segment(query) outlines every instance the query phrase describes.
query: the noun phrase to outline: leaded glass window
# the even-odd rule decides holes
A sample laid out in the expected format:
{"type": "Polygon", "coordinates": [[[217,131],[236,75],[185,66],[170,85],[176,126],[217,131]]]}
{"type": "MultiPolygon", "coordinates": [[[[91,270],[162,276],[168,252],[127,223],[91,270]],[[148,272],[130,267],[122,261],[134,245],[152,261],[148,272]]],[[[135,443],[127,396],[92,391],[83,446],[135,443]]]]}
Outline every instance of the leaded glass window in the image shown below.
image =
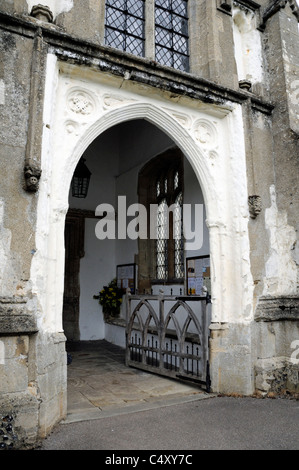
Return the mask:
{"type": "Polygon", "coordinates": [[[144,56],[144,45],[145,41],[144,28],[145,21],[144,12],[145,0],[106,0],[105,21],[105,44],[118,49],[140,56],[144,56]]]}
{"type": "Polygon", "coordinates": [[[183,228],[183,215],[182,211],[183,203],[183,198],[180,171],[170,165],[160,172],[154,188],[155,202],[158,207],[156,224],[157,230],[156,251],[155,255],[156,259],[156,277],[160,280],[180,279],[184,277],[184,251],[183,228]]]}
{"type": "Polygon", "coordinates": [[[174,240],[174,270],[175,278],[182,278],[184,275],[184,255],[183,232],[183,226],[182,207],[183,203],[182,192],[177,197],[174,205],[173,220],[173,226],[174,232],[173,236],[174,240]]]}
{"type": "Polygon", "coordinates": [[[155,5],[155,53],[156,61],[164,65],[172,67],[184,71],[189,71],[189,66],[188,32],[188,14],[187,10],[188,4],[187,0],[156,0],[155,5]]]}
{"type": "Polygon", "coordinates": [[[183,224],[183,187],[184,181],[183,168],[184,155],[176,146],[153,158],[140,170],[138,178],[138,191],[139,203],[146,207],[148,216],[148,237],[138,240],[139,273],[138,288],[141,292],[150,291],[153,284],[182,284],[184,277],[184,247],[183,224]]]}
{"type": "Polygon", "coordinates": [[[168,275],[168,211],[167,204],[165,198],[158,204],[157,219],[157,231],[156,254],[156,269],[157,279],[167,279],[168,275]]]}

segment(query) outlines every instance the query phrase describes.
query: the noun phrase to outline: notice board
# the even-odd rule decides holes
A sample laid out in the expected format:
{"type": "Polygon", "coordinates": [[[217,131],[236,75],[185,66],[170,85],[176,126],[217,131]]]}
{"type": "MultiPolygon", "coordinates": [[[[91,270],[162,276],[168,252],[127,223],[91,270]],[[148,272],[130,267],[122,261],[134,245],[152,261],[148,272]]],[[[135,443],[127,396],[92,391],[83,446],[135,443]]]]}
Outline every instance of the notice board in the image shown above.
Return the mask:
{"type": "Polygon", "coordinates": [[[209,254],[204,256],[199,256],[191,258],[186,259],[187,285],[187,295],[206,296],[206,292],[211,293],[211,283],[210,262],[210,258],[209,254]]]}
{"type": "Polygon", "coordinates": [[[117,265],[117,286],[125,291],[128,287],[133,295],[134,293],[135,295],[136,281],[136,265],[137,264],[133,263],[131,264],[117,265]]]}

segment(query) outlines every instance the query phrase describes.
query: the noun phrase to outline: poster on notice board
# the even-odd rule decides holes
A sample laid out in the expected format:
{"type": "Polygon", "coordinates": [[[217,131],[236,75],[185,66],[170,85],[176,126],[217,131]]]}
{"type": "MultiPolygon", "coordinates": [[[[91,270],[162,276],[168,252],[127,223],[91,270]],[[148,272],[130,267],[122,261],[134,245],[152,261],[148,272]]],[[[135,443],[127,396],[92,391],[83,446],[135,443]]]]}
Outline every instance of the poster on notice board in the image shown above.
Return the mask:
{"type": "Polygon", "coordinates": [[[125,291],[128,287],[129,288],[131,292],[131,294],[135,294],[136,272],[136,266],[133,262],[132,264],[118,265],[117,268],[117,286],[125,291]]]}
{"type": "Polygon", "coordinates": [[[211,285],[210,262],[210,255],[200,256],[186,259],[187,285],[187,295],[206,296],[207,291],[209,294],[211,291],[211,285]]]}

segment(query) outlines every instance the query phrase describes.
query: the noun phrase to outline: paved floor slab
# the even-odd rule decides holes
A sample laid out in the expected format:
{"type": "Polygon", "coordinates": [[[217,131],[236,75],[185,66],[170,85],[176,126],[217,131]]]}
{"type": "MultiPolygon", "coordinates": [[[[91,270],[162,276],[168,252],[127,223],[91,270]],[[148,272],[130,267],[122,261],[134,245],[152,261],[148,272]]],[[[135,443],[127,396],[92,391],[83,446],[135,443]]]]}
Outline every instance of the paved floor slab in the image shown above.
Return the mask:
{"type": "Polygon", "coordinates": [[[123,349],[104,341],[96,341],[94,342],[85,342],[73,344],[69,351],[72,357],[72,362],[68,367],[68,412],[64,424],[93,419],[98,419],[105,416],[151,409],[161,406],[161,400],[167,398],[171,404],[210,396],[196,385],[183,383],[139,370],[125,367],[125,353],[123,349]]]}

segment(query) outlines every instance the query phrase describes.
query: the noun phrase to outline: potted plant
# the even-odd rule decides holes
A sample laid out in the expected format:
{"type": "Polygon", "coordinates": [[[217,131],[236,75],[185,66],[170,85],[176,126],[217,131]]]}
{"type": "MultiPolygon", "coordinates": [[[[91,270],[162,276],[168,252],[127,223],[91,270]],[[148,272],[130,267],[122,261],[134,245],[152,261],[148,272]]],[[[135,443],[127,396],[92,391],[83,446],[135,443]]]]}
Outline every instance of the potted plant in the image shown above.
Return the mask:
{"type": "Polygon", "coordinates": [[[120,309],[122,302],[123,290],[117,286],[117,281],[115,277],[107,286],[103,286],[102,290],[98,293],[100,294],[93,297],[98,299],[103,311],[105,321],[106,319],[113,318],[117,318],[120,313],[120,309]]]}

